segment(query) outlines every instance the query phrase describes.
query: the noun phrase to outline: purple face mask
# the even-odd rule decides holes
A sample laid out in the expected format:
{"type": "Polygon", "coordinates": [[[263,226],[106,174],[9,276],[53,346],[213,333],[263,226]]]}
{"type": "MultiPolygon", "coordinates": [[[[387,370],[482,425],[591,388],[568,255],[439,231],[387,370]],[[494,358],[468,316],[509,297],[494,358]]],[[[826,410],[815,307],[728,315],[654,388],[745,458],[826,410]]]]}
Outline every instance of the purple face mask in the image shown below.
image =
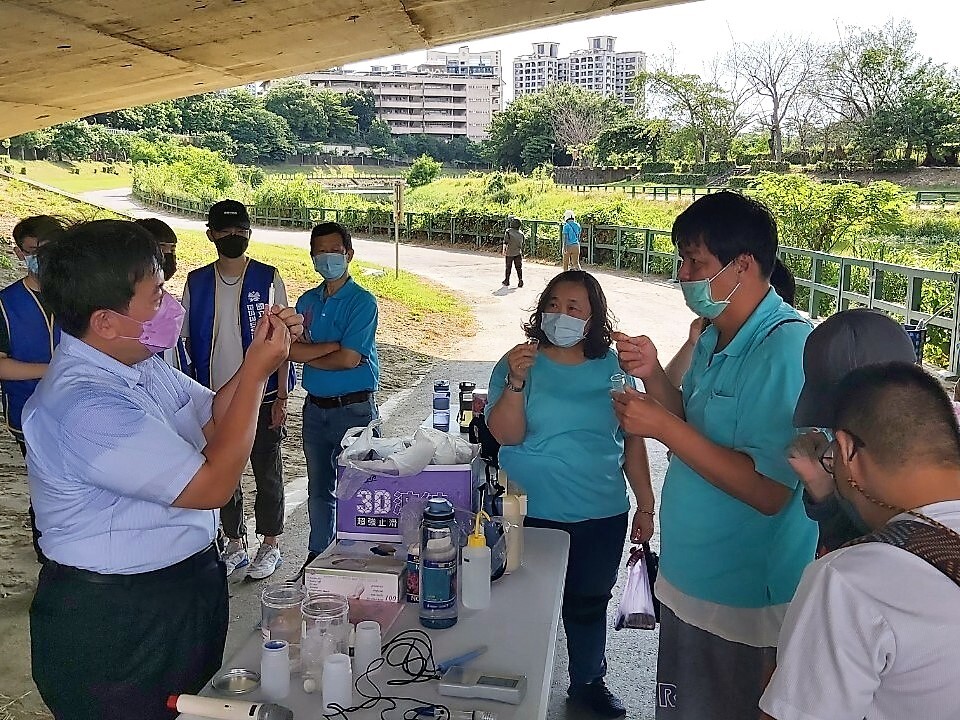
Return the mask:
{"type": "Polygon", "coordinates": [[[164,291],[159,309],[154,317],[148,321],[140,322],[126,315],[122,316],[140,324],[142,329],[139,337],[121,336],[117,337],[137,340],[146,348],[154,353],[159,353],[175,346],[179,337],[185,315],[185,309],[175,297],[164,291]]]}

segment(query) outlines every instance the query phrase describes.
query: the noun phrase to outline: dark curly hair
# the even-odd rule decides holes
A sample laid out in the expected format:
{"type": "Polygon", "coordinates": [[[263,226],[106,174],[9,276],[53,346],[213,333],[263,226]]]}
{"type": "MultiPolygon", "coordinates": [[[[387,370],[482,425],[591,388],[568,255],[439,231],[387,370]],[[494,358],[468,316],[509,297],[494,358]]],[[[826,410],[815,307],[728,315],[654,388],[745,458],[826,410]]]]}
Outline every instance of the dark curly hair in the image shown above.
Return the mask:
{"type": "Polygon", "coordinates": [[[605,295],[597,279],[589,273],[581,270],[571,270],[560,273],[550,280],[538,299],[536,308],[531,315],[528,322],[523,325],[523,330],[528,339],[535,339],[542,343],[549,345],[549,341],[541,328],[542,316],[555,288],[559,283],[568,282],[583,286],[587,293],[591,311],[591,318],[587,324],[583,348],[584,356],[588,359],[599,359],[606,356],[612,343],[611,336],[615,319],[609,309],[605,295]]]}

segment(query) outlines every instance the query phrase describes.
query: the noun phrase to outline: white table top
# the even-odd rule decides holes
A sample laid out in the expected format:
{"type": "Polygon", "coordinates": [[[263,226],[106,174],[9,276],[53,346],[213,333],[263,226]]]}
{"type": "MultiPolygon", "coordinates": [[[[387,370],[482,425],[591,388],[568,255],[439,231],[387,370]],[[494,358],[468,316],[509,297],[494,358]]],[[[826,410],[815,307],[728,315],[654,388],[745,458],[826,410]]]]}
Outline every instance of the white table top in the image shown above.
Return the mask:
{"type": "MultiPolygon", "coordinates": [[[[438,694],[436,682],[397,687],[384,685],[387,679],[403,677],[397,670],[386,667],[373,677],[384,695],[401,695],[443,704],[457,710],[488,710],[496,713],[498,720],[529,720],[545,718],[555,659],[559,617],[570,538],[562,531],[525,527],[523,565],[517,571],[493,583],[491,606],[484,611],[473,611],[460,607],[458,624],[448,630],[427,630],[432,641],[435,661],[439,662],[467,652],[481,645],[490,647],[486,654],[472,661],[467,667],[527,677],[528,686],[524,701],[518,706],[482,700],[443,697],[438,694]]],[[[291,694],[280,703],[292,709],[297,720],[319,720],[322,716],[321,693],[304,694],[298,674],[291,677],[291,694]]],[[[224,665],[224,669],[241,667],[259,671],[261,634],[257,629],[240,651],[224,665]]],[[[401,615],[383,641],[388,641],[403,629],[420,628],[416,604],[406,604],[401,615]]],[[[379,719],[386,702],[376,708],[349,714],[352,720],[379,719]]],[[[263,698],[259,691],[226,699],[262,702],[263,698]]],[[[387,718],[402,718],[403,710],[416,706],[402,702],[401,708],[388,714],[387,718]]],[[[201,694],[223,698],[208,685],[201,694]]],[[[195,716],[181,715],[182,720],[194,720],[195,716]]]]}

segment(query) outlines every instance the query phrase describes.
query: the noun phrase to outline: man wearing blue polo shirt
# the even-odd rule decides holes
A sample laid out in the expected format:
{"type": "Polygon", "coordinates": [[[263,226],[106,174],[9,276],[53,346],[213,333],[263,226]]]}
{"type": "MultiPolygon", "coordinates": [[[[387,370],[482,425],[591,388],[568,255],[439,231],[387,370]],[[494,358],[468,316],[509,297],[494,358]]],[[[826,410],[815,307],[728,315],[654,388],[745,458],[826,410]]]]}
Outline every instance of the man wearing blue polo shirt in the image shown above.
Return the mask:
{"type": "Polygon", "coordinates": [[[787,462],[784,450],[793,438],[792,416],[803,382],[802,353],[810,327],[770,286],[769,279],[777,254],[777,229],[767,208],[736,193],[723,192],[700,199],[680,215],[673,226],[673,238],[683,261],[679,276],[686,304],[695,314],[712,321],[695,346],[691,367],[682,379],[682,390],[670,384],[649,338],[616,337],[622,368],[643,380],[646,393],[632,391],[614,402],[624,431],[662,441],[672,452],[661,496],[661,562],[656,594],[663,603],[658,660],[656,717],[660,720],[739,720],[756,716],[759,699],[774,664],[779,629],[805,566],[813,559],[818,529],[804,514],[800,480],[787,462]]]}
{"type": "Polygon", "coordinates": [[[314,267],[324,280],[319,286],[305,293],[297,302],[297,311],[305,316],[305,334],[301,341],[293,344],[289,359],[304,363],[302,383],[308,394],[304,405],[302,434],[308,475],[308,507],[310,522],[309,551],[305,566],[327,547],[334,538],[336,503],[335,495],[337,463],[342,437],[349,428],[368,425],[378,415],[374,394],[378,387],[379,367],[375,340],[378,318],[376,298],[352,280],[348,267],[354,255],[351,235],[340,223],[326,222],[314,227],[311,233],[311,256],[314,267]]]}

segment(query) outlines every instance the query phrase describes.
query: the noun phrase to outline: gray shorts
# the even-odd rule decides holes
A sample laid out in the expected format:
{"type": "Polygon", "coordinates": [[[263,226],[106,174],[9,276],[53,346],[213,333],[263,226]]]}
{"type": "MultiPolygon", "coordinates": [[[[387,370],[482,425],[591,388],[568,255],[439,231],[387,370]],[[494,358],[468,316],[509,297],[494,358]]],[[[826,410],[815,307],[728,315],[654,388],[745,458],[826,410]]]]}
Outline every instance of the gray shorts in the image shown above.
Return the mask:
{"type": "Polygon", "coordinates": [[[665,604],[661,610],[660,636],[657,671],[656,720],[748,720],[759,717],[758,702],[775,666],[776,648],[758,648],[726,640],[682,621],[665,604]]]}

